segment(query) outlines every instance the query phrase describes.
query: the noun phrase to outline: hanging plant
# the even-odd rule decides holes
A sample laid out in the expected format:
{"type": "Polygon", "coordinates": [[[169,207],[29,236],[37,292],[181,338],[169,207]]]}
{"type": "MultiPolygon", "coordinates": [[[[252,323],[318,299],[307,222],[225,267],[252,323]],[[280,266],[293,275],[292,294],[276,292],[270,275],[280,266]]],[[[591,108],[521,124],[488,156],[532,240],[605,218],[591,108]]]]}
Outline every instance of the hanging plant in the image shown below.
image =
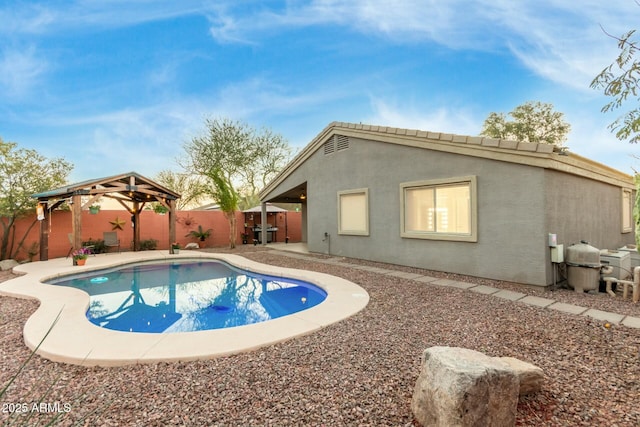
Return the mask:
{"type": "Polygon", "coordinates": [[[154,203],[153,206],[153,211],[158,214],[162,215],[166,214],[169,210],[168,208],[163,205],[159,203],[154,203]]]}

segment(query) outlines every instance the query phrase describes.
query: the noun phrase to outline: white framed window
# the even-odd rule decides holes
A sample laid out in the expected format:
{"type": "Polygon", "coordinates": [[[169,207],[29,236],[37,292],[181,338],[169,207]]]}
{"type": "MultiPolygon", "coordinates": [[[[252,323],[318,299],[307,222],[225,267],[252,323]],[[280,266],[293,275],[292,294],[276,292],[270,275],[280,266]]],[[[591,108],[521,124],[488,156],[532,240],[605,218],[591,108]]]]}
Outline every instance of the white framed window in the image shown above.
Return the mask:
{"type": "Polygon", "coordinates": [[[352,235],[369,236],[369,212],[368,189],[364,189],[359,189],[347,190],[338,192],[338,234],[345,235],[352,235]]]}
{"type": "Polygon", "coordinates": [[[632,190],[624,188],[622,190],[622,203],[621,207],[622,233],[628,233],[633,231],[633,209],[634,203],[632,194],[632,190]]]}
{"type": "Polygon", "coordinates": [[[453,178],[410,182],[400,184],[401,228],[401,236],[407,238],[477,242],[477,185],[475,176],[453,178]]]}

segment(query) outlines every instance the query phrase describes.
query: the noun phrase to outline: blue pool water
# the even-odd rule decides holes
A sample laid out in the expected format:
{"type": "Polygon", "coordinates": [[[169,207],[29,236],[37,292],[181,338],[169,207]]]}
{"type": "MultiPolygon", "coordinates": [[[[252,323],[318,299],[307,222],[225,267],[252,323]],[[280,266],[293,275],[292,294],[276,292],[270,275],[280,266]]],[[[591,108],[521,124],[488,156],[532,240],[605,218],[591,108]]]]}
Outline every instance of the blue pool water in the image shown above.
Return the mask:
{"type": "Polygon", "coordinates": [[[47,283],[81,289],[90,295],[90,306],[86,317],[93,323],[101,327],[120,331],[153,333],[197,331],[232,327],[266,321],[310,308],[322,302],[326,297],[326,292],[317,286],[305,282],[262,275],[240,270],[216,260],[198,261],[182,260],[178,262],[146,263],[129,265],[115,269],[96,271],[52,280],[47,283]]]}

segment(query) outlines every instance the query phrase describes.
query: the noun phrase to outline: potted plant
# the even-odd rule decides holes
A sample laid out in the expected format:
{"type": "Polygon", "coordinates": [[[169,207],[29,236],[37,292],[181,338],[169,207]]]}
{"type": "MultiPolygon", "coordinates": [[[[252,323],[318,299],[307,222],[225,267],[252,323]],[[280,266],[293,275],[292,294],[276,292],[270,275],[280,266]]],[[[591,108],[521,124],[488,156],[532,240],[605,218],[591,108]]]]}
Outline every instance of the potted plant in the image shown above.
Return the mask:
{"type": "Polygon", "coordinates": [[[243,244],[247,244],[248,243],[249,235],[248,233],[241,233],[242,241],[243,244]]]}
{"type": "Polygon", "coordinates": [[[160,203],[153,203],[152,206],[153,211],[157,214],[161,215],[165,215],[169,210],[169,209],[160,203]]]}
{"type": "Polygon", "coordinates": [[[76,250],[72,253],[73,265],[77,265],[81,266],[85,264],[89,254],[90,254],[90,250],[86,248],[81,248],[76,250]]]}
{"type": "Polygon", "coordinates": [[[188,233],[185,237],[190,237],[200,240],[198,241],[203,241],[211,235],[212,231],[212,229],[203,230],[203,226],[199,225],[197,230],[193,230],[188,233]]]}
{"type": "Polygon", "coordinates": [[[176,242],[175,242],[171,244],[171,252],[175,254],[178,254],[180,249],[180,244],[176,242]]]}
{"type": "Polygon", "coordinates": [[[94,204],[89,207],[90,214],[92,214],[94,215],[99,213],[101,206],[98,204],[94,204]]]}

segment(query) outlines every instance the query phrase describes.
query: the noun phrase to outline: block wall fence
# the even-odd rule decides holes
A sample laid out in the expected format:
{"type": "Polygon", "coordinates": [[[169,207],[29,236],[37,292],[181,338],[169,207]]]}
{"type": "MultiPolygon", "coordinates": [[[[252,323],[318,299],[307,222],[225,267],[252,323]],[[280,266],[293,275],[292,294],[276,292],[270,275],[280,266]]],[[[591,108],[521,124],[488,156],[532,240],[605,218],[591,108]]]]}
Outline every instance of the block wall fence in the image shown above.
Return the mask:
{"type": "MultiPolygon", "coordinates": [[[[183,248],[187,243],[196,242],[203,248],[227,247],[229,243],[229,222],[222,211],[178,211],[176,222],[176,240],[183,248]],[[197,229],[200,224],[204,230],[212,229],[211,236],[202,242],[186,235],[191,231],[197,229]]],[[[103,239],[103,232],[116,231],[120,240],[122,251],[132,251],[133,231],[130,213],[123,210],[101,210],[96,214],[92,214],[87,211],[82,212],[82,241],[103,239]],[[125,222],[121,229],[114,229],[112,222],[125,222]]],[[[54,211],[50,218],[43,219],[43,224],[48,230],[49,259],[67,256],[70,248],[68,234],[72,232],[72,223],[71,212],[61,211],[54,211]]],[[[143,211],[140,215],[140,240],[157,239],[157,250],[169,249],[169,216],[155,213],[151,211],[143,211]]],[[[267,223],[279,229],[273,235],[273,242],[285,242],[285,238],[289,236],[289,243],[301,242],[301,212],[267,213],[267,223]]],[[[15,241],[13,247],[13,252],[27,230],[32,226],[15,259],[20,261],[29,259],[28,251],[35,242],[39,244],[40,222],[35,220],[35,215],[20,219],[16,225],[15,241]]],[[[260,223],[260,213],[255,214],[236,212],[237,228],[236,245],[242,245],[242,233],[249,233],[248,244],[252,244],[253,236],[252,226],[260,223]]],[[[32,258],[38,261],[39,254],[32,258]]]]}

